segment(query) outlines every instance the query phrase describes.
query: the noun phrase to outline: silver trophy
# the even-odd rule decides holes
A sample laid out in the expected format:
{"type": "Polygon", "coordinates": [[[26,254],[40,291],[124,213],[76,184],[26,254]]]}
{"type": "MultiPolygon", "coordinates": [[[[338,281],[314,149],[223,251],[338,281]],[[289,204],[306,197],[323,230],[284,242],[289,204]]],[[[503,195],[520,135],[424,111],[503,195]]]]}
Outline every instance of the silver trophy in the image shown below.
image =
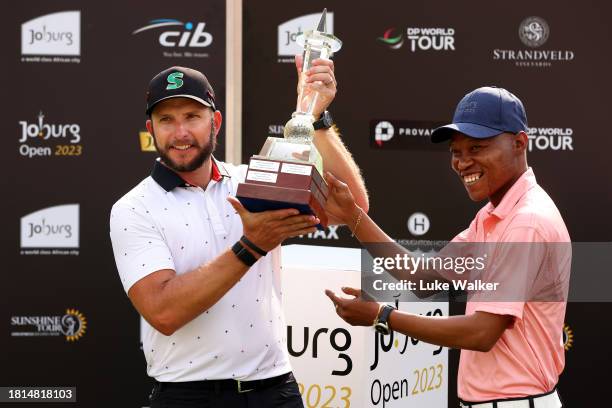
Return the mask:
{"type": "Polygon", "coordinates": [[[322,173],[322,160],[320,154],[312,142],[315,130],[313,126],[314,118],[313,111],[319,96],[318,92],[307,92],[304,73],[311,67],[312,61],[318,58],[329,59],[341,48],[342,44],[341,40],[326,31],[326,9],[324,9],[316,29],[305,31],[296,38],[297,44],[303,47],[303,64],[298,86],[299,92],[295,111],[284,127],[284,139],[269,137],[260,152],[260,156],[287,160],[304,161],[315,164],[320,173],[322,173]]]}
{"type": "Polygon", "coordinates": [[[309,91],[306,86],[304,73],[310,68],[313,60],[319,58],[328,59],[341,48],[342,42],[334,36],[326,32],[326,9],[324,9],[320,20],[316,29],[307,31],[297,37],[296,42],[303,47],[303,64],[298,85],[299,93],[295,112],[284,128],[284,138],[268,137],[259,154],[251,157],[245,181],[238,186],[237,197],[247,209],[255,212],[283,208],[298,208],[302,214],[315,214],[321,221],[319,228],[327,227],[327,217],[324,210],[328,193],[327,185],[322,176],[323,164],[321,156],[313,143],[313,139],[315,131],[313,125],[314,120],[313,110],[319,96],[317,92],[309,91]]]}

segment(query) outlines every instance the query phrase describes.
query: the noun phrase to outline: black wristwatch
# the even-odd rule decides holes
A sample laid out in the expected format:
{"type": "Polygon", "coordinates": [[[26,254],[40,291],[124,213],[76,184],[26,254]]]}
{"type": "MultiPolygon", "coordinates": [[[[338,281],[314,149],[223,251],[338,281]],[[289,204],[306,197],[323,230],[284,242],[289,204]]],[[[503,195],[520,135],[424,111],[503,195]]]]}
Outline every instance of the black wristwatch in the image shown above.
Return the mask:
{"type": "Polygon", "coordinates": [[[392,311],[397,310],[393,306],[387,305],[383,305],[380,310],[378,315],[374,322],[374,327],[377,332],[387,336],[392,332],[389,326],[388,319],[392,311]]]}
{"type": "Polygon", "coordinates": [[[324,111],[321,115],[319,119],[312,123],[315,130],[326,129],[327,129],[331,128],[334,124],[334,122],[331,113],[328,111],[324,111]]]}
{"type": "Polygon", "coordinates": [[[232,246],[232,250],[239,260],[249,267],[253,265],[257,260],[254,255],[249,252],[242,244],[239,240],[232,246]]]}

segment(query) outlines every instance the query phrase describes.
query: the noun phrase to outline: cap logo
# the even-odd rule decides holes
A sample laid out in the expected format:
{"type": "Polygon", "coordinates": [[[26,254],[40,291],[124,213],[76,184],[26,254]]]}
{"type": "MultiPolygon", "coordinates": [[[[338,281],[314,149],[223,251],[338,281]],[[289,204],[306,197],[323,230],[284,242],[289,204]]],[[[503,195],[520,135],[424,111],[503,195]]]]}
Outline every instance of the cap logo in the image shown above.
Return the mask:
{"type": "Polygon", "coordinates": [[[183,82],[184,83],[182,79],[184,75],[182,72],[174,72],[169,75],[168,74],[167,80],[168,84],[166,88],[166,90],[172,90],[177,89],[183,86],[183,82]]]}
{"type": "Polygon", "coordinates": [[[469,101],[461,104],[460,108],[458,109],[464,113],[475,113],[478,105],[479,104],[475,101],[469,101]]]}

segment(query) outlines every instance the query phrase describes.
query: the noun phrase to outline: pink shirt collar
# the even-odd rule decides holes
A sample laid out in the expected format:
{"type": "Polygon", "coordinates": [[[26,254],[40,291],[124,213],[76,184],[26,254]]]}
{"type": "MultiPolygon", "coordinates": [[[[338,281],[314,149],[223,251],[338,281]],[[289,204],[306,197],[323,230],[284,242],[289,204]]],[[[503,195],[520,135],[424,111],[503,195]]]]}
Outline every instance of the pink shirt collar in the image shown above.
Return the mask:
{"type": "Polygon", "coordinates": [[[497,207],[494,207],[490,201],[485,207],[485,209],[488,214],[495,216],[501,220],[511,213],[513,209],[518,202],[524,195],[529,190],[537,185],[536,179],[533,171],[530,166],[519,178],[506,193],[497,207]]]}

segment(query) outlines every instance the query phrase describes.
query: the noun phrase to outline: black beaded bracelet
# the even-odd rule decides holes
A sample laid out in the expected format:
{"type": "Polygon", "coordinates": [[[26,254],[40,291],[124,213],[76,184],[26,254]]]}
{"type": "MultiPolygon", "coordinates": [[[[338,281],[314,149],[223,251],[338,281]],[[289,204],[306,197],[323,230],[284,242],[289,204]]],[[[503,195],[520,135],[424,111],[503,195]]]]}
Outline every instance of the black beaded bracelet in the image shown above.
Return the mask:
{"type": "Polygon", "coordinates": [[[267,251],[265,251],[257,246],[243,235],[241,238],[241,242],[242,241],[251,249],[255,252],[262,256],[266,256],[267,255],[267,251]]]}
{"type": "Polygon", "coordinates": [[[244,247],[240,241],[238,241],[232,246],[232,250],[239,260],[249,267],[253,265],[257,260],[254,255],[253,255],[244,247]]]}

